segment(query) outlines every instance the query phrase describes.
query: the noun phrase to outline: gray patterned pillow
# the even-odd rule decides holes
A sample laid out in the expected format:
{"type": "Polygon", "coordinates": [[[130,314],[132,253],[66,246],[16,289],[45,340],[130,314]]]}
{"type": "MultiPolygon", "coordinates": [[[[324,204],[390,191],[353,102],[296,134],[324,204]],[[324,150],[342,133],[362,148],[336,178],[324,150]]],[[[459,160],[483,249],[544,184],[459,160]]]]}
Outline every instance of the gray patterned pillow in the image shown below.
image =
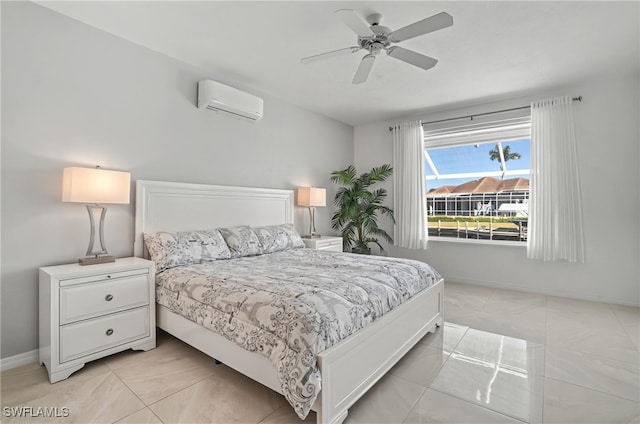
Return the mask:
{"type": "Polygon", "coordinates": [[[164,232],[148,233],[143,234],[145,243],[151,258],[156,263],[157,273],[173,267],[196,264],[206,261],[211,261],[219,259],[227,259],[231,257],[229,250],[224,240],[218,230],[211,230],[209,231],[189,231],[173,233],[164,232]]]}
{"type": "Polygon", "coordinates": [[[180,238],[186,239],[190,247],[194,259],[194,263],[198,263],[223,259],[229,259],[231,254],[224,239],[218,230],[181,232],[177,233],[180,238]]]}
{"type": "Polygon", "coordinates": [[[305,247],[304,243],[299,235],[294,228],[293,224],[281,224],[283,225],[278,225],[262,227],[257,227],[253,228],[259,240],[263,250],[263,253],[268,253],[305,247]]]}
{"type": "Polygon", "coordinates": [[[249,226],[237,226],[239,227],[221,228],[219,230],[225,241],[231,253],[231,257],[234,258],[247,256],[260,255],[263,249],[257,236],[249,226]]]}

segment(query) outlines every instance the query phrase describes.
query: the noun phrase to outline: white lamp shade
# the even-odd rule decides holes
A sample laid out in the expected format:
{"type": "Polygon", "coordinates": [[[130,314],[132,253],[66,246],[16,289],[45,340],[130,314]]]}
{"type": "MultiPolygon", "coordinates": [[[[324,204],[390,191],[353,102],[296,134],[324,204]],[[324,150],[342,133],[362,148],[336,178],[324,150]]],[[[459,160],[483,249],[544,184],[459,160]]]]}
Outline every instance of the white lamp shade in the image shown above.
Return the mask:
{"type": "Polygon", "coordinates": [[[63,179],[62,202],[69,202],[88,203],[103,204],[130,204],[130,173],[117,171],[105,170],[98,168],[66,167],[63,171],[63,179]]]}
{"type": "Polygon", "coordinates": [[[322,207],[326,206],[326,189],[322,188],[306,187],[301,187],[297,189],[298,200],[297,203],[299,206],[316,207],[322,207]]]}

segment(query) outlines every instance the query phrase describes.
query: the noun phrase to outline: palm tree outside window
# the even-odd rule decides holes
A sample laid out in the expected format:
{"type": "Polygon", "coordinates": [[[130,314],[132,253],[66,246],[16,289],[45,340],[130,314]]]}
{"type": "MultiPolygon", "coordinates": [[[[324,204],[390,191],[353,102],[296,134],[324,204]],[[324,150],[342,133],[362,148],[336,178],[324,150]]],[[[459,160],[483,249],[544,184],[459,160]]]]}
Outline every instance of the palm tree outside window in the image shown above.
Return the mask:
{"type": "Polygon", "coordinates": [[[506,170],[507,172],[506,162],[510,160],[516,160],[521,158],[521,155],[518,153],[510,151],[511,147],[508,145],[503,148],[501,143],[497,143],[493,149],[489,151],[490,161],[500,161],[500,169],[502,172],[502,178],[504,181],[506,170]]]}

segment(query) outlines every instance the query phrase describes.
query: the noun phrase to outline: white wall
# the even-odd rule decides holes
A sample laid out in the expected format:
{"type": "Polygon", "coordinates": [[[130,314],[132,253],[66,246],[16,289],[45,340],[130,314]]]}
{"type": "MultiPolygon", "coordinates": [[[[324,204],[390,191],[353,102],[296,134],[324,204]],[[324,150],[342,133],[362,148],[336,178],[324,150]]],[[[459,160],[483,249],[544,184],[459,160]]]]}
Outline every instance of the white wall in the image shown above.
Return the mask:
{"type": "MultiPolygon", "coordinates": [[[[638,75],[630,76],[604,76],[592,81],[547,91],[539,95],[419,116],[424,121],[491,111],[529,104],[532,99],[562,95],[583,96],[583,102],[575,104],[575,120],[579,151],[579,165],[584,213],[586,260],[585,264],[548,263],[526,259],[526,249],[522,247],[430,241],[426,252],[390,247],[389,255],[425,260],[437,268],[448,281],[463,282],[571,297],[636,305],[640,304],[639,258],[640,254],[639,142],[640,88],[638,75]]],[[[355,127],[355,164],[360,172],[393,160],[392,136],[388,129],[391,122],[381,122],[355,127]]],[[[393,198],[391,183],[386,186],[390,191],[390,205],[393,198]]]]}
{"type": "MultiPolygon", "coordinates": [[[[66,166],[95,166],[132,172],[132,180],[145,179],[278,188],[293,188],[300,185],[327,187],[329,201],[336,191],[328,178],[332,171],[344,168],[353,162],[353,127],[299,108],[245,87],[238,87],[265,98],[264,118],[254,125],[195,108],[197,80],[216,76],[78,22],[32,3],[22,2],[2,2],[2,200],[2,287],[2,358],[38,348],[38,302],[37,271],[40,266],[73,262],[85,254],[89,236],[89,221],[84,205],[60,202],[62,168],[66,166]]],[[[105,228],[108,251],[118,256],[132,256],[134,205],[110,205],[105,228]]],[[[331,234],[329,223],[330,208],[318,208],[318,232],[331,234]]],[[[296,216],[298,229],[304,232],[308,225],[307,210],[299,209],[296,216]]]]}

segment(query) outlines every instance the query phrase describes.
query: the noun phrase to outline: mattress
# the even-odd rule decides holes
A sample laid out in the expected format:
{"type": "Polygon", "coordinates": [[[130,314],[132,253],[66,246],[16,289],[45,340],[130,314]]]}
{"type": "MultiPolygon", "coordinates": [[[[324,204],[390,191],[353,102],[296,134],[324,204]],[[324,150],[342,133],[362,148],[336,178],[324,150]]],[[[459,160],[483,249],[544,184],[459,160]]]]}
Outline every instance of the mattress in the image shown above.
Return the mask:
{"type": "Polygon", "coordinates": [[[156,275],[157,303],[221,335],[245,349],[268,357],[276,369],[283,394],[301,418],[306,417],[321,388],[320,373],[317,366],[317,354],[334,345],[440,280],[440,275],[430,266],[422,262],[405,259],[350,254],[308,249],[295,249],[257,256],[207,262],[201,264],[171,268],[156,275]]]}

